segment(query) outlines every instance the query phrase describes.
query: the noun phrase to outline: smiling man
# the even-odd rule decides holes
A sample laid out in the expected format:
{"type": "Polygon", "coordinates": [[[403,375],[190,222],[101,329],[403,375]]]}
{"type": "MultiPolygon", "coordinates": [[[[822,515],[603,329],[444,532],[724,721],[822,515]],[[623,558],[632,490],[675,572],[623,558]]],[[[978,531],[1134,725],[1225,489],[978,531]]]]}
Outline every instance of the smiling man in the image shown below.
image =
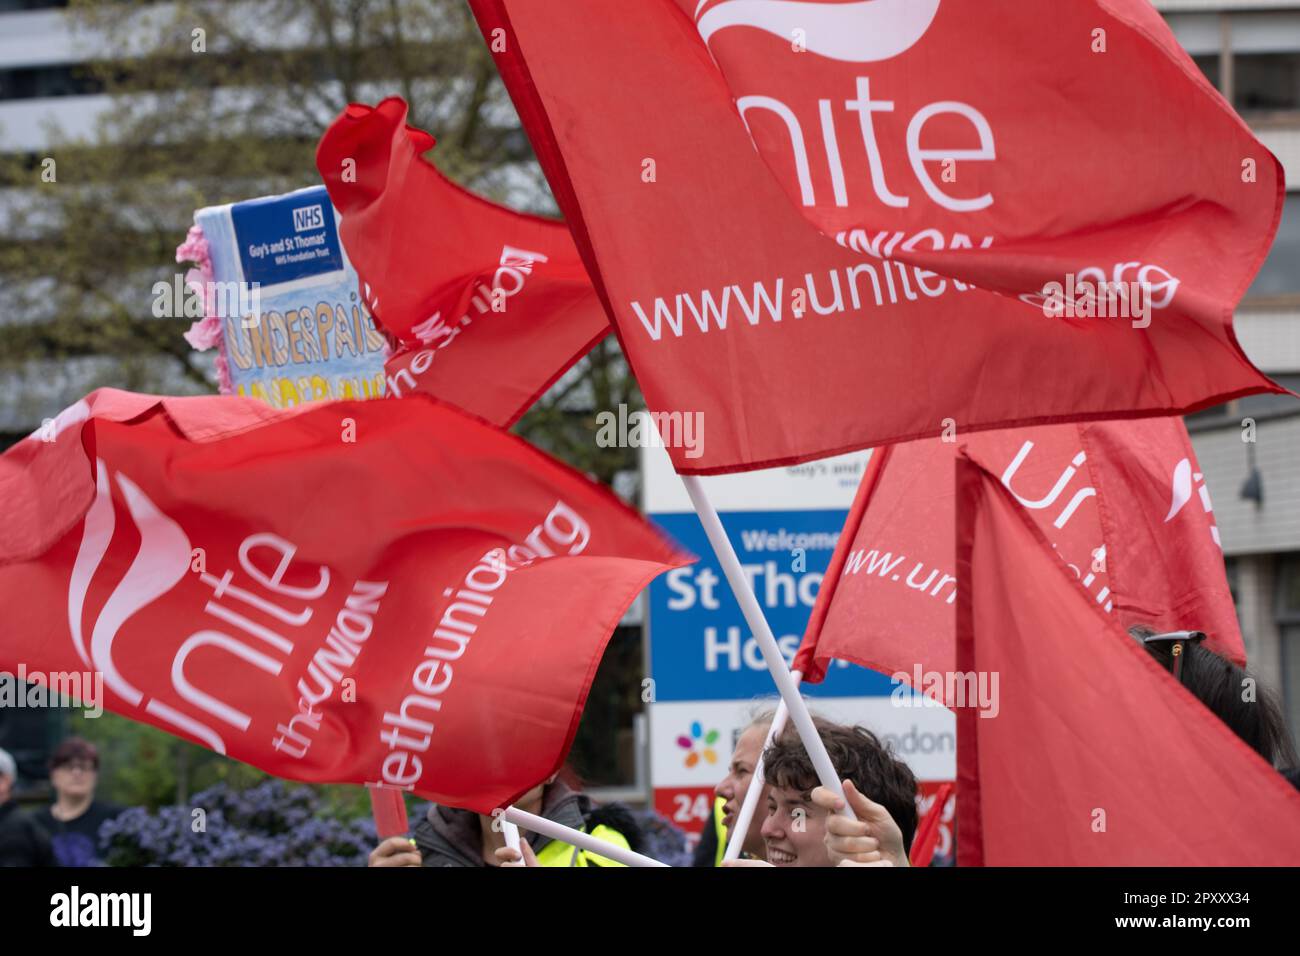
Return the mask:
{"type": "MultiPolygon", "coordinates": [[[[866,728],[844,726],[813,718],[839,778],[852,784],[855,811],[866,826],[852,861],[905,866],[917,824],[915,804],[916,780],[910,769],[866,728]]],[[[813,801],[812,794],[818,783],[814,767],[792,726],[763,753],[766,776],[772,788],[767,802],[768,812],[762,826],[767,862],[778,867],[825,867],[838,864],[844,857],[833,858],[827,843],[827,820],[833,811],[813,801]]]]}

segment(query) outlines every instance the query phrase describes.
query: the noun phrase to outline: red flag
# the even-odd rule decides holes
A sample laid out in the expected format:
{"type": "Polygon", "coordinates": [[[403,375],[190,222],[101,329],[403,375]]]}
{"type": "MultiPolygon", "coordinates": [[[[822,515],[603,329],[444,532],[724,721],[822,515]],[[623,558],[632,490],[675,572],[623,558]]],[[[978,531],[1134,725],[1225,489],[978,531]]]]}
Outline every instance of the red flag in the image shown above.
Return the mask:
{"type": "Polygon", "coordinates": [[[406,102],[392,97],[374,106],[351,104],[324,134],[317,151],[317,165],[342,220],[340,233],[373,316],[404,346],[387,364],[388,394],[400,397],[413,391],[425,391],[504,427],[512,423],[565,371],[609,331],[608,322],[565,224],[513,211],[461,189],[421,156],[435,145],[431,135],[405,125],[406,102]]]}
{"type": "Polygon", "coordinates": [[[1046,5],[1007,0],[877,0],[765,3],[730,0],[639,0],[610,17],[603,0],[470,0],[508,85],[652,409],[706,414],[712,436],[701,459],[668,442],[679,472],[713,473],[784,464],[861,447],[934,435],[951,419],[963,433],[978,429],[1183,412],[1252,392],[1280,390],[1250,364],[1232,334],[1231,311],[1267,252],[1280,215],[1284,187],[1278,164],[1201,75],[1145,0],[1080,0],[1046,5]]]}
{"type": "Polygon", "coordinates": [[[928,867],[932,860],[940,837],[943,814],[954,789],[954,783],[946,782],[940,785],[934,795],[929,809],[915,831],[909,862],[913,867],[928,867]]]}
{"type": "Polygon", "coordinates": [[[965,583],[958,602],[958,668],[963,675],[997,675],[997,716],[983,717],[971,706],[958,711],[958,852],[960,865],[1208,866],[1293,865],[1300,857],[1300,793],[1175,680],[1086,595],[1053,552],[1041,528],[986,468],[962,458],[957,467],[959,573],[965,583]]]}
{"type": "MultiPolygon", "coordinates": [[[[1243,665],[1245,654],[1208,493],[1181,418],[1055,426],[979,433],[962,440],[967,453],[1000,478],[1028,511],[1068,567],[1081,592],[1124,627],[1140,623],[1166,630],[1183,628],[1207,631],[1207,647],[1243,665]]],[[[905,678],[907,683],[950,704],[936,677],[955,669],[955,607],[959,586],[954,549],[955,508],[952,469],[959,445],[930,438],[875,451],[840,539],[794,666],[804,671],[806,681],[820,682],[830,659],[843,659],[905,678]]]]}
{"type": "Polygon", "coordinates": [[[247,399],[164,399],[101,389],[65,417],[52,443],[30,438],[0,459],[6,518],[40,514],[46,525],[7,539],[0,555],[0,600],[8,610],[0,670],[47,674],[102,673],[105,706],[286,778],[324,782],[383,782],[446,803],[490,811],[545,778],[562,765],[605,644],[627,607],[649,579],[687,559],[613,495],[513,436],[424,397],[380,402],[317,403],[281,411],[247,399]],[[24,478],[46,454],[59,459],[62,482],[52,493],[24,478]]]}

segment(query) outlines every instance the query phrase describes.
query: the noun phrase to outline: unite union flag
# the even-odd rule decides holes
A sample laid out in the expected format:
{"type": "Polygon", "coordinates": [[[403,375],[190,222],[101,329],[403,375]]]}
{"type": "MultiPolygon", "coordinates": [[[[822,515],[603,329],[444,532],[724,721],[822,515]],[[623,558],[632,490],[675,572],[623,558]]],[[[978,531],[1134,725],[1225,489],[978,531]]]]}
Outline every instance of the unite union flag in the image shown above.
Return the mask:
{"type": "Polygon", "coordinates": [[[614,495],[513,436],[424,396],[378,402],[320,402],[281,411],[245,398],[165,398],[100,389],[0,457],[0,601],[6,609],[0,671],[102,674],[105,707],[286,778],[315,782],[380,783],[487,814],[549,777],[564,761],[602,651],[629,604],[654,576],[689,559],[614,495]]]}
{"type": "Polygon", "coordinates": [[[1281,168],[1196,67],[1147,0],[785,0],[626,0],[612,16],[607,0],[470,0],[651,409],[705,414],[711,439],[701,459],[670,449],[678,472],[707,474],[772,466],[941,433],[1189,412],[1252,392],[1282,392],[1245,357],[1232,330],[1232,311],[1266,255],[1279,220],[1285,188],[1281,168]]]}

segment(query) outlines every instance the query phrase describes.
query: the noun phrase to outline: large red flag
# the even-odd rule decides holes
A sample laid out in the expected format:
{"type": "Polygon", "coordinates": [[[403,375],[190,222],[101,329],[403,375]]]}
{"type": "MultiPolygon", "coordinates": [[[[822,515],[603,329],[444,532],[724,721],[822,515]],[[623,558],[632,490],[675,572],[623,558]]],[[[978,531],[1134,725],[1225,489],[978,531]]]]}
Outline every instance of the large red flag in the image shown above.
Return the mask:
{"type": "MultiPolygon", "coordinates": [[[[1209,648],[1242,664],[1245,654],[1207,489],[1181,418],[1168,418],[983,432],[961,440],[967,454],[998,476],[1029,513],[1065,563],[1081,592],[1124,627],[1140,623],[1166,630],[1197,629],[1207,632],[1209,648]]],[[[820,592],[795,664],[810,682],[820,681],[831,658],[845,659],[898,676],[922,692],[933,682],[934,698],[947,701],[933,677],[953,671],[955,659],[955,604],[960,586],[954,550],[955,507],[952,468],[959,444],[927,439],[876,450],[866,472],[820,592]]]]}
{"type": "Polygon", "coordinates": [[[0,669],[42,675],[102,673],[105,706],[281,776],[310,782],[385,782],[449,804],[490,811],[550,775],[564,761],[603,648],[628,605],[653,576],[688,559],[610,493],[511,435],[422,396],[381,402],[320,402],[282,411],[246,399],[165,399],[101,389],[0,459],[5,520],[18,526],[0,540],[0,601],[6,609],[0,669]]]}
{"type": "Polygon", "coordinates": [[[743,0],[635,0],[610,17],[605,0],[470,0],[652,409],[706,414],[712,438],[700,459],[670,448],[679,472],[707,474],[788,463],[865,446],[935,435],[950,421],[961,430],[1184,412],[1252,392],[1279,390],[1242,354],[1231,328],[1232,310],[1268,250],[1279,218],[1284,188],[1279,165],[1202,76],[1146,0],[878,0],[760,3],[743,0]]]}
{"type": "Polygon", "coordinates": [[[608,320],[564,223],[512,211],[461,189],[422,157],[435,144],[432,135],[406,125],[407,104],[391,97],[374,106],[350,104],[325,133],[317,150],[317,165],[341,219],[340,234],[375,319],[402,344],[387,365],[388,394],[398,396],[422,390],[504,427],[512,423],[565,371],[609,331],[608,320]]]}
{"type": "Polygon", "coordinates": [[[958,600],[959,670],[997,688],[996,717],[967,706],[958,710],[958,852],[960,865],[1206,866],[1295,865],[1300,859],[1300,793],[1172,677],[1085,594],[1053,551],[1041,528],[999,482],[997,475],[967,459],[958,461],[959,572],[966,583],[958,600]]]}

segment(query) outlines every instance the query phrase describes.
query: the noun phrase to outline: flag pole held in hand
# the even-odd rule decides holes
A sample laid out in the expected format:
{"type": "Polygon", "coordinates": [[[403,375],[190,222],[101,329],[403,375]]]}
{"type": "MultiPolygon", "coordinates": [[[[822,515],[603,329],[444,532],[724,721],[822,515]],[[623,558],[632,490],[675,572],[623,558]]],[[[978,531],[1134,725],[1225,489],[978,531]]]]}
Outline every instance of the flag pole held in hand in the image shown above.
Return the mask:
{"type": "Polygon", "coordinates": [[[664,863],[597,838],[591,835],[511,806],[503,812],[503,825],[513,824],[572,845],[631,867],[667,867],[664,863]]]}
{"type": "MultiPolygon", "coordinates": [[[[736,820],[728,837],[728,843],[723,859],[724,863],[739,859],[745,837],[757,807],[765,779],[763,754],[785,727],[789,713],[784,699],[779,703],[771,723],[736,820]]],[[[791,675],[796,687],[801,682],[802,672],[795,670],[791,675]]]]}
{"type": "MultiPolygon", "coordinates": [[[[738,557],[698,477],[693,475],[682,475],[682,480],[706,534],[757,643],[802,741],[812,761],[820,783],[842,798],[844,794],[841,783],[812,720],[812,716],[782,655],[769,625],[745,576],[738,557]]],[[[845,816],[853,817],[846,800],[841,812],[845,816]]]]}
{"type": "Polygon", "coordinates": [[[501,826],[505,842],[507,848],[523,853],[520,845],[521,841],[520,833],[517,825],[509,820],[502,819],[501,826]]]}

